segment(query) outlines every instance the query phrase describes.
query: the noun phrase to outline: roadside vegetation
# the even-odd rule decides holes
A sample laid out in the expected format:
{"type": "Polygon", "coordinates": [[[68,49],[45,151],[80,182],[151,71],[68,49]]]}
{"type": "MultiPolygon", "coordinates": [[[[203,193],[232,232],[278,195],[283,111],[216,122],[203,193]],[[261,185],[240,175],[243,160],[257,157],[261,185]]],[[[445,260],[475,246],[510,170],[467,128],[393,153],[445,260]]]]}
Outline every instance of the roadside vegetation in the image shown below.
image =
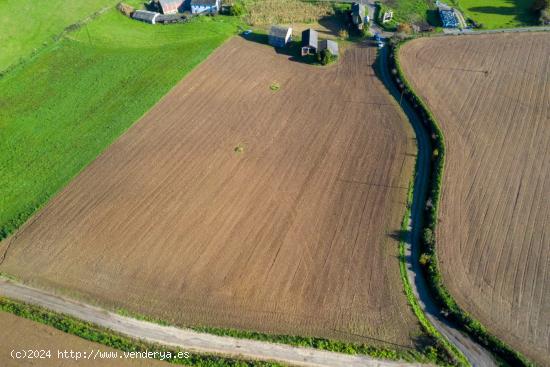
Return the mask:
{"type": "Polygon", "coordinates": [[[391,66],[396,73],[397,83],[404,95],[410,102],[427,128],[433,140],[432,160],[430,174],[430,190],[428,196],[428,204],[425,211],[424,226],[420,259],[429,285],[437,301],[448,318],[488,349],[504,362],[512,366],[533,366],[532,362],[520,353],[514,350],[495,336],[489,333],[481,323],[459,307],[443,284],[442,277],[439,267],[437,258],[435,233],[438,220],[438,211],[441,195],[441,189],[445,163],[445,143],[443,133],[438,123],[425,103],[414,91],[405,77],[399,62],[399,49],[403,42],[393,47],[391,54],[391,66]]]}
{"type": "Polygon", "coordinates": [[[89,341],[97,343],[126,352],[162,352],[164,356],[169,356],[171,357],[163,360],[172,364],[194,366],[225,367],[282,367],[282,365],[274,362],[252,361],[248,361],[211,355],[189,353],[188,358],[178,358],[178,352],[186,352],[175,348],[168,348],[155,344],[133,339],[123,335],[74,318],[69,316],[55,313],[36,306],[13,301],[0,296],[0,311],[8,312],[21,317],[53,327],[61,331],[80,337],[89,341]]]}
{"type": "MultiPolygon", "coordinates": [[[[407,272],[406,249],[406,245],[405,241],[411,240],[406,238],[410,233],[410,222],[413,199],[414,187],[414,176],[408,189],[406,211],[402,221],[401,230],[402,235],[399,244],[399,250],[400,272],[405,294],[413,311],[417,317],[424,330],[433,340],[433,346],[428,346],[425,352],[428,355],[438,356],[434,359],[440,364],[447,364],[459,366],[468,366],[469,363],[463,354],[438,331],[427,318],[424,312],[420,306],[411,286],[407,272]]],[[[415,176],[417,168],[415,164],[415,176]]]]}
{"type": "Polygon", "coordinates": [[[3,173],[0,179],[0,239],[4,238],[16,229],[62,187],[138,119],[191,70],[223,42],[236,32],[238,22],[232,17],[200,17],[188,23],[156,27],[126,18],[113,8],[85,26],[68,33],[61,39],[51,44],[37,56],[21,64],[0,78],[0,169],[3,173]]]}

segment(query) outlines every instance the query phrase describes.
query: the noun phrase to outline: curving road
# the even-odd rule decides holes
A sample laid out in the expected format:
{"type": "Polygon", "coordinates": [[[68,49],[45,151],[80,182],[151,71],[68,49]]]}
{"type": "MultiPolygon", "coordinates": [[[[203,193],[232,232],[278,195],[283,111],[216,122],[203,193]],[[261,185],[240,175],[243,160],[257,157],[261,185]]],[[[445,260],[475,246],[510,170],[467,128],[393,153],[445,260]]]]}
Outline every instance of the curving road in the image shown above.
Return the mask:
{"type": "Polygon", "coordinates": [[[8,280],[0,278],[0,295],[8,298],[43,307],[58,313],[65,314],[123,334],[135,339],[139,339],[149,342],[179,348],[185,351],[232,356],[237,356],[251,360],[275,361],[294,366],[321,367],[387,367],[420,366],[420,364],[413,364],[401,362],[377,360],[363,355],[351,355],[331,352],[310,348],[306,348],[246,339],[241,339],[196,332],[192,330],[161,325],[115,314],[106,310],[62,297],[58,296],[8,280]]]}
{"type": "Polygon", "coordinates": [[[411,222],[409,226],[409,238],[406,244],[407,273],[414,293],[420,305],[427,317],[437,330],[459,349],[473,366],[497,366],[490,352],[455,327],[441,315],[440,309],[431,295],[420,265],[418,261],[421,233],[423,226],[423,207],[426,202],[429,186],[428,178],[430,177],[430,160],[432,149],[432,144],[428,132],[422,124],[420,119],[410,104],[400,94],[392,80],[389,68],[389,53],[387,47],[383,47],[380,51],[378,69],[380,78],[397,101],[411,123],[415,133],[418,147],[417,168],[414,185],[413,202],[411,212],[411,222]]]}

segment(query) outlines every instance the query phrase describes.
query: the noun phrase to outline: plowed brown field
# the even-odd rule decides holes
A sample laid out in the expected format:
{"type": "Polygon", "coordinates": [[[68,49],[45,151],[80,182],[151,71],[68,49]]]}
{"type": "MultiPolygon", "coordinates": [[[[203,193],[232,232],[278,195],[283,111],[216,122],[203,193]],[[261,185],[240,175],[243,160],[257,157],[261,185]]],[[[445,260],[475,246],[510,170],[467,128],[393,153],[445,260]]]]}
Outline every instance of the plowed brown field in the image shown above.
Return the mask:
{"type": "Polygon", "coordinates": [[[447,156],[438,233],[438,253],[446,285],[461,307],[470,312],[499,337],[541,364],[550,365],[550,86],[550,35],[546,33],[524,34],[486,35],[416,40],[405,45],[399,53],[403,69],[415,89],[427,103],[442,127],[447,145],[447,156]]]}
{"type": "MultiPolygon", "coordinates": [[[[141,367],[152,366],[156,367],[169,366],[168,363],[150,359],[126,358],[119,358],[124,355],[122,351],[100,345],[60,331],[52,327],[48,326],[4,312],[0,311],[0,365],[4,367],[24,367],[28,366],[53,367],[96,367],[133,367],[141,367]],[[11,357],[12,351],[21,352],[25,350],[51,351],[51,358],[36,359],[22,358],[16,359],[11,357]],[[75,353],[92,353],[91,359],[74,359],[62,358],[58,357],[58,351],[70,353],[71,349],[75,353]],[[117,359],[113,358],[98,358],[115,352],[119,354],[117,359]],[[99,350],[101,354],[95,354],[99,350]]],[[[38,354],[45,357],[45,353],[38,354]]]]}
{"type": "Polygon", "coordinates": [[[298,63],[266,46],[235,38],[226,44],[184,80],[91,165],[6,244],[10,246],[0,270],[40,286],[56,289],[101,303],[165,319],[178,324],[242,328],[275,333],[313,335],[362,342],[386,341],[411,347],[420,331],[402,290],[397,259],[397,243],[390,235],[399,228],[416,149],[411,128],[372,71],[376,50],[372,48],[349,49],[341,63],[326,69],[298,63]],[[273,81],[280,84],[278,92],[269,89],[273,81]]]}

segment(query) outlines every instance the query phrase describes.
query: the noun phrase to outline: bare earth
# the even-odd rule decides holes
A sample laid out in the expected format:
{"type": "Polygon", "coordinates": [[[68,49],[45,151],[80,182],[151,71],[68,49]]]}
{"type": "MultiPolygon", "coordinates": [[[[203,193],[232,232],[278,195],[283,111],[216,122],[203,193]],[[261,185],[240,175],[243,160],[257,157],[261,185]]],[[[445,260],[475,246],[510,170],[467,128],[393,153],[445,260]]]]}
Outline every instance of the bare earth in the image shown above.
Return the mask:
{"type": "MultiPolygon", "coordinates": [[[[96,351],[103,353],[118,352],[121,356],[123,352],[94,343],[60,331],[52,327],[48,326],[4,312],[0,312],[0,365],[7,367],[42,366],[49,367],[71,367],[76,366],[123,367],[168,366],[168,363],[147,359],[128,359],[124,358],[112,359],[100,359],[96,351]],[[51,358],[39,359],[15,359],[11,357],[12,350],[22,352],[23,350],[42,351],[51,351],[51,358]],[[95,358],[74,360],[76,359],[59,358],[58,351],[70,353],[71,350],[75,352],[86,353],[92,353],[95,358]]],[[[45,357],[44,352],[38,355],[45,357]]]]}
{"type": "Polygon", "coordinates": [[[546,33],[501,34],[450,38],[422,39],[407,43],[401,50],[401,64],[413,86],[428,104],[442,126],[448,150],[438,233],[438,252],[446,285],[461,307],[470,312],[499,337],[541,364],[550,366],[550,191],[550,35],[546,33]]]}
{"type": "Polygon", "coordinates": [[[312,335],[352,341],[413,346],[421,330],[403,295],[397,260],[397,242],[389,236],[400,228],[408,182],[411,176],[415,150],[411,129],[372,70],[375,48],[350,49],[339,65],[324,69],[294,62],[269,47],[236,38],[228,42],[181,83],[67,187],[4,246],[9,248],[0,270],[33,284],[111,307],[120,307],[183,325],[202,325],[248,329],[273,333],[312,335]],[[281,84],[279,92],[269,89],[273,82],[281,84]],[[238,144],[245,150],[234,152],[238,144]]]}

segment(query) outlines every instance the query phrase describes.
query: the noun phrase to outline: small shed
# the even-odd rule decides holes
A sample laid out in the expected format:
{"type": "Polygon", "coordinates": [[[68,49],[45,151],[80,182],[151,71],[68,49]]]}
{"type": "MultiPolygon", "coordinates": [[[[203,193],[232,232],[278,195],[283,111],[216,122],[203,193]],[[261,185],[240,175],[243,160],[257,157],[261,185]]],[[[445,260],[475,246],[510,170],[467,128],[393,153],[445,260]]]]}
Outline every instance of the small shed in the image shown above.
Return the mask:
{"type": "Polygon", "coordinates": [[[365,5],[363,4],[357,3],[353,3],[352,6],[352,20],[354,25],[359,29],[363,29],[365,16],[365,5]]]}
{"type": "Polygon", "coordinates": [[[311,28],[303,31],[302,34],[301,47],[302,45],[301,52],[302,56],[311,55],[316,54],[318,47],[318,32],[311,28]]]}
{"type": "Polygon", "coordinates": [[[141,21],[152,24],[156,24],[157,19],[160,14],[155,12],[144,10],[137,10],[132,13],[132,18],[141,21]]]}
{"type": "Polygon", "coordinates": [[[158,0],[161,9],[163,14],[175,14],[179,12],[183,12],[185,7],[186,0],[158,0]]]}
{"type": "Polygon", "coordinates": [[[327,50],[329,52],[334,56],[339,56],[339,49],[338,44],[336,41],[330,40],[322,40],[317,44],[319,45],[318,50],[319,52],[323,50],[327,50]]]}
{"type": "Polygon", "coordinates": [[[287,45],[292,39],[292,28],[288,27],[276,26],[271,26],[268,36],[268,40],[269,44],[275,47],[283,47],[287,45]]]}
{"type": "Polygon", "coordinates": [[[191,0],[191,10],[192,14],[216,14],[220,11],[221,5],[221,0],[191,0]]]}

